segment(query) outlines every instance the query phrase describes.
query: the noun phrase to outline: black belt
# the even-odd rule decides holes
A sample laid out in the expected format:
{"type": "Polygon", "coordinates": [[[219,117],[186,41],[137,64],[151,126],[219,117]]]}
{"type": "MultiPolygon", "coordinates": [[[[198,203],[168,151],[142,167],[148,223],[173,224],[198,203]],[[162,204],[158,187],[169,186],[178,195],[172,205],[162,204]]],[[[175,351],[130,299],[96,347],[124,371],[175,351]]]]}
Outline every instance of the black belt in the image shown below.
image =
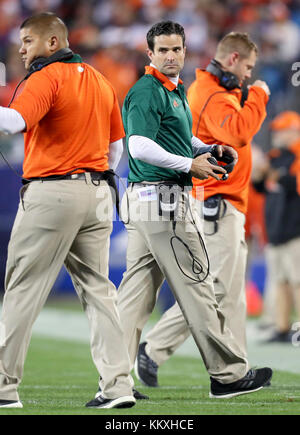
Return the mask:
{"type": "MultiPolygon", "coordinates": [[[[115,195],[114,202],[115,202],[118,214],[119,214],[119,194],[117,186],[114,177],[115,173],[111,169],[103,172],[93,172],[87,171],[88,175],[89,173],[93,184],[99,185],[101,180],[107,181],[108,185],[114,189],[115,195]],[[94,183],[95,181],[99,183],[94,183]]],[[[28,179],[22,179],[23,185],[36,181],[42,181],[40,182],[49,181],[74,180],[86,180],[86,173],[85,172],[81,173],[60,175],[54,175],[46,177],[36,177],[28,179]]]]}
{"type": "MultiPolygon", "coordinates": [[[[58,175],[53,175],[46,177],[36,177],[28,179],[22,179],[22,183],[25,185],[31,182],[36,181],[40,181],[42,182],[47,181],[51,181],[72,180],[83,180],[87,179],[85,173],[78,173],[74,174],[58,175]]],[[[96,181],[105,180],[108,178],[108,171],[106,172],[87,172],[90,174],[91,178],[92,181],[96,181]]]]}

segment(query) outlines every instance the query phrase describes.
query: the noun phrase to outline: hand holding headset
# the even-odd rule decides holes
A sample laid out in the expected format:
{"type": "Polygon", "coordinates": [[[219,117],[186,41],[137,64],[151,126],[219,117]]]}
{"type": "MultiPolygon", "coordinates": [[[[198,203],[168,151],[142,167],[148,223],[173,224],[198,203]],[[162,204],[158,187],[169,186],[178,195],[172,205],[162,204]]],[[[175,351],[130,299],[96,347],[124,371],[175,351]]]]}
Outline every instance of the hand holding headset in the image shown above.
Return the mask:
{"type": "MultiPolygon", "coordinates": [[[[234,168],[235,165],[233,156],[229,154],[224,148],[222,155],[223,156],[219,156],[218,149],[217,150],[218,145],[212,145],[205,150],[205,152],[208,152],[212,155],[207,160],[213,165],[221,167],[227,171],[227,173],[222,176],[221,180],[227,180],[229,175],[228,174],[232,172],[234,168]],[[219,165],[218,161],[219,162],[225,163],[225,165],[219,165]]],[[[195,158],[199,156],[199,155],[203,154],[203,150],[202,148],[200,152],[193,157],[195,158]]],[[[222,174],[216,170],[215,170],[214,172],[217,174],[222,174]]]]}

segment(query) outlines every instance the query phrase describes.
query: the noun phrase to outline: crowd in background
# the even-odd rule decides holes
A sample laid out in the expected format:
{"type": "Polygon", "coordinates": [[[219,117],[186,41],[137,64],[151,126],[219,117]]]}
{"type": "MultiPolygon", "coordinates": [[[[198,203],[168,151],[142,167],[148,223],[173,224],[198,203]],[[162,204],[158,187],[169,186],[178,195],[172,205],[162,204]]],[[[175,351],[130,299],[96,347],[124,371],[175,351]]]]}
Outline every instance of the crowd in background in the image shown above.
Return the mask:
{"type": "Polygon", "coordinates": [[[260,54],[258,66],[254,75],[267,81],[272,93],[272,99],[268,113],[273,116],[284,108],[297,109],[295,90],[291,84],[292,64],[299,59],[300,47],[300,0],[271,1],[267,0],[83,0],[0,0],[0,61],[6,64],[8,87],[0,89],[0,104],[5,105],[8,101],[15,83],[24,75],[23,66],[17,55],[19,43],[19,26],[23,19],[37,12],[48,10],[55,12],[65,21],[69,29],[70,47],[107,76],[116,88],[121,105],[128,90],[144,72],[144,66],[148,61],[145,52],[146,46],[145,35],[153,23],[161,20],[170,19],[183,25],[186,31],[187,55],[183,76],[186,87],[193,81],[195,68],[205,67],[214,54],[217,43],[223,35],[233,30],[246,31],[259,46],[260,54]]]}

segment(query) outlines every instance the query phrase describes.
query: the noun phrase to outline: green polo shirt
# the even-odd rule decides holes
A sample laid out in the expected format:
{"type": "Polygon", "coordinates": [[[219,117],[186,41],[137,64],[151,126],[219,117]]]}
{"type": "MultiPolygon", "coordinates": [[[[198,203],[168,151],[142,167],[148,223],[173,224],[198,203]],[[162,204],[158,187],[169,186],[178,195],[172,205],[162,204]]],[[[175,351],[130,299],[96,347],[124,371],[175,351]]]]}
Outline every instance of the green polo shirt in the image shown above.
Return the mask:
{"type": "Polygon", "coordinates": [[[137,159],[133,159],[128,148],[128,141],[130,136],[135,135],[144,136],[154,141],[167,151],[177,155],[192,158],[193,156],[191,141],[192,135],[192,117],[184,91],[184,87],[181,80],[177,88],[170,80],[156,69],[152,67],[146,67],[146,74],[131,88],[124,102],[122,113],[123,121],[126,134],[126,143],[129,159],[129,182],[173,180],[183,185],[192,185],[192,179],[191,175],[180,171],[162,168],[149,164],[137,159]]]}

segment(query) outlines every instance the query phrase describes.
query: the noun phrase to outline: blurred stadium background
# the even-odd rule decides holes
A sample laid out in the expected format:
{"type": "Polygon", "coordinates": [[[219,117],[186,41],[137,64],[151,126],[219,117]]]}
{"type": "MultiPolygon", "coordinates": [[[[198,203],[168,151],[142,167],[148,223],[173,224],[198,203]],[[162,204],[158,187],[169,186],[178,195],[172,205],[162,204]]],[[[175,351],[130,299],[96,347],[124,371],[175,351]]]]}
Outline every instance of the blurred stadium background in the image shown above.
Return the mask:
{"type": "MultiPolygon", "coordinates": [[[[205,67],[213,56],[218,40],[231,30],[247,31],[258,45],[260,50],[259,61],[252,78],[266,80],[272,93],[268,108],[268,117],[259,133],[254,139],[254,158],[270,148],[268,122],[284,109],[300,112],[299,86],[292,85],[293,67],[300,58],[300,0],[271,1],[267,0],[88,0],[82,1],[60,0],[0,0],[0,60],[6,67],[6,86],[0,86],[0,105],[6,106],[9,102],[15,87],[25,72],[18,54],[19,44],[18,36],[20,23],[28,16],[41,11],[54,11],[68,24],[70,47],[105,75],[115,86],[121,107],[128,90],[143,73],[148,60],[145,54],[145,34],[153,23],[166,19],[178,21],[185,27],[187,38],[187,57],[182,76],[187,88],[193,80],[195,68],[205,67]]],[[[261,296],[265,290],[266,272],[264,249],[267,241],[264,228],[263,211],[264,198],[251,189],[246,228],[250,250],[247,284],[249,316],[261,314],[261,296]]],[[[0,298],[3,291],[7,246],[12,225],[17,209],[20,181],[0,158],[0,298]]],[[[111,278],[117,287],[124,273],[127,238],[122,223],[115,222],[111,246],[111,278]]],[[[22,174],[23,144],[22,134],[12,137],[0,138],[0,149],[18,172],[22,174]]],[[[52,295],[70,295],[73,291],[71,282],[63,268],[53,289],[52,295]]],[[[166,285],[159,299],[160,310],[166,309],[174,301],[166,285]]],[[[127,163],[125,154],[118,171],[120,176],[127,178],[127,163]]]]}

